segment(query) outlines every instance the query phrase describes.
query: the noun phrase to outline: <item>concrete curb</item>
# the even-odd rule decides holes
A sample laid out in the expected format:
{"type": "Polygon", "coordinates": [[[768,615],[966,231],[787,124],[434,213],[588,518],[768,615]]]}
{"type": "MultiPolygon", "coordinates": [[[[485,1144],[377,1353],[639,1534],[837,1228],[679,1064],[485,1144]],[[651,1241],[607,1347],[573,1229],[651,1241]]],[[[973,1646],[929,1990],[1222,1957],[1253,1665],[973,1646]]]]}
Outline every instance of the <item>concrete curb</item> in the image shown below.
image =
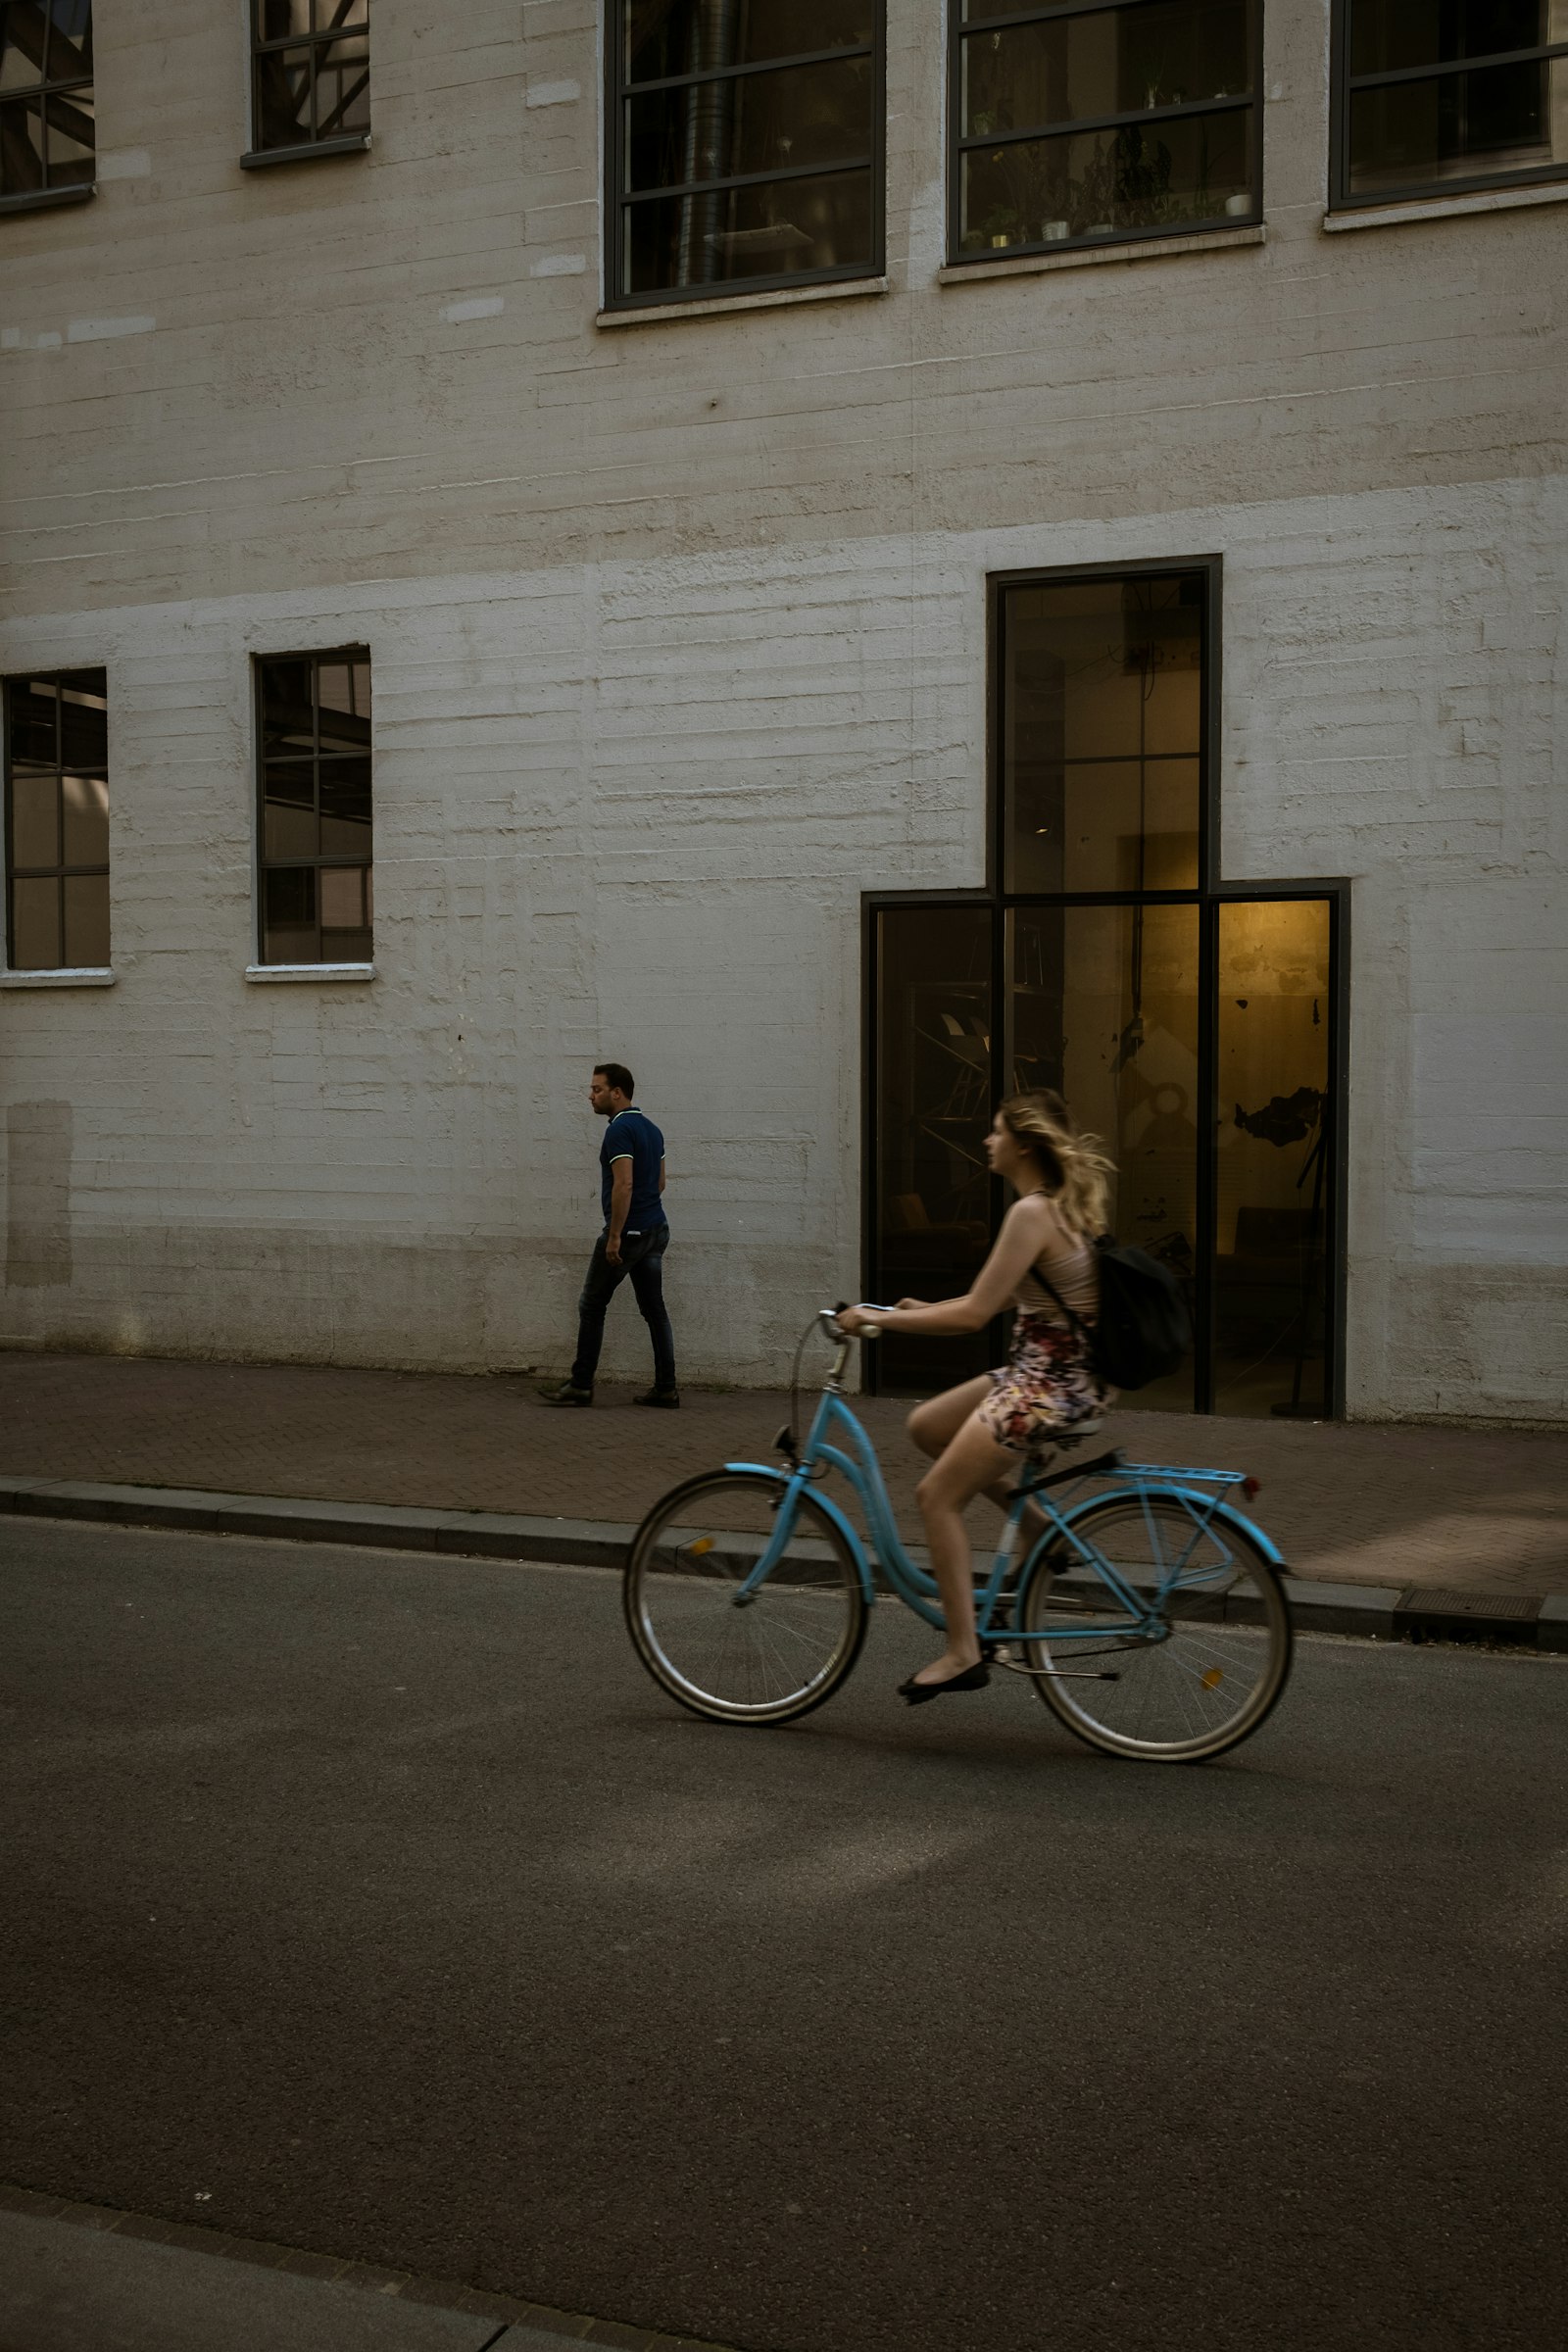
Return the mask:
{"type": "MultiPolygon", "coordinates": [[[[634,1529],[631,1523],[385,1505],[0,1476],[0,1513],[95,1523],[401,1549],[441,1555],[619,1568],[634,1529]]],[[[1286,1576],[1293,1618],[1298,1629],[1386,1640],[1499,1642],[1568,1653],[1568,1594],[1521,1597],[1306,1580],[1286,1576]]]]}

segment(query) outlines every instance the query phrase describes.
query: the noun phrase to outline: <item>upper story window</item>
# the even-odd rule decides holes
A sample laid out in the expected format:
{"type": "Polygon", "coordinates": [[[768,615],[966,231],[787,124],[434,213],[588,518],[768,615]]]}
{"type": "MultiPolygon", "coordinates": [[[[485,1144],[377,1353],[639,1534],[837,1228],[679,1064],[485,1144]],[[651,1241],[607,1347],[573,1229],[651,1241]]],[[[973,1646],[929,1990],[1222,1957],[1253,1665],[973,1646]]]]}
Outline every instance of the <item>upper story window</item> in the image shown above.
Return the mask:
{"type": "Polygon", "coordinates": [[[302,154],[361,149],[368,143],[370,126],[368,24],[370,0],[251,0],[253,44],[253,149],[247,163],[302,154]]]}
{"type": "Polygon", "coordinates": [[[96,669],[10,679],[4,689],[7,958],[12,970],[102,969],[109,965],[109,809],[106,672],[96,669]]]}
{"type": "Polygon", "coordinates": [[[1335,203],[1356,205],[1562,176],[1568,172],[1568,0],[1338,0],[1335,203]]]}
{"type": "Polygon", "coordinates": [[[612,0],[609,43],[610,300],[630,303],[871,273],[880,267],[883,74],[883,0],[612,0]]]}
{"type": "Polygon", "coordinates": [[[372,950],[370,662],[365,649],[262,659],[258,665],[261,772],[261,959],[265,964],[368,963],[372,950]]]}
{"type": "Polygon", "coordinates": [[[1260,219],[1260,136],[1256,97],[1261,15],[1259,0],[1119,0],[1099,7],[1072,0],[1030,6],[1013,0],[951,0],[953,143],[951,250],[959,262],[1233,225],[1260,219]]]}
{"type": "Polygon", "coordinates": [[[0,206],[20,209],[90,195],[95,172],[91,0],[0,0],[0,206]]]}

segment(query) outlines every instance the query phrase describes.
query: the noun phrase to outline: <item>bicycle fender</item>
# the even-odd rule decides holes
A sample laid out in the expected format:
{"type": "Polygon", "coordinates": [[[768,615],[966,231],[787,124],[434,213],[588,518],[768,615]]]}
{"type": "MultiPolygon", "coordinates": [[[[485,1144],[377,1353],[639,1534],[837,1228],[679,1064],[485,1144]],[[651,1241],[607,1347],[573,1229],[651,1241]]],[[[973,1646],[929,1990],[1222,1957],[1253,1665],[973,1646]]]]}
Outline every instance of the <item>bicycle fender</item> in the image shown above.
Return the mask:
{"type": "MultiPolygon", "coordinates": [[[[827,1494],[813,1488],[811,1497],[844,1537],[856,1565],[865,1598],[869,1602],[875,1598],[870,1566],[857,1533],[842,1508],[827,1494]]],[[[726,1472],[760,1475],[780,1486],[788,1485],[788,1478],[774,1466],[743,1461],[730,1461],[723,1465],[726,1472]]]]}
{"type": "MultiPolygon", "coordinates": [[[[1174,1496],[1198,1508],[1207,1524],[1228,1526],[1253,1543],[1269,1564],[1282,1572],[1288,1572],[1288,1565],[1278,1548],[1264,1531],[1233,1506],[1223,1501],[1216,1502],[1206,1491],[1173,1482],[1147,1489],[1150,1493],[1174,1496]]],[[[1095,1501],[1103,1499],[1103,1495],[1090,1497],[1061,1516],[1068,1527],[1084,1511],[1092,1507],[1095,1501]]],[[[1129,1488],[1125,1492],[1128,1499],[1135,1498],[1138,1490],[1129,1488]]]]}

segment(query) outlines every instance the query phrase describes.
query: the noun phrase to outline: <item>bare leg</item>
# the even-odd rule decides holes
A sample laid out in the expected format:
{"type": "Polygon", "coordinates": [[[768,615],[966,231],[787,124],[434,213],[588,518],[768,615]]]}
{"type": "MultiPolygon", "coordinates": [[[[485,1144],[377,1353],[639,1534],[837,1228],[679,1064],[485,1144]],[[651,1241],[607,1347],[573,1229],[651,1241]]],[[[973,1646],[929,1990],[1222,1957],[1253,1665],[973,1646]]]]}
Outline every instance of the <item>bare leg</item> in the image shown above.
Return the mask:
{"type": "Polygon", "coordinates": [[[989,1492],[1015,1457],[997,1443],[972,1411],[921,1483],[917,1492],[932,1566],[944,1611],[949,1644],[942,1655],[914,1676],[917,1683],[940,1682],[980,1662],[981,1650],[975,1628],[970,1546],[961,1514],[978,1493],[989,1492]]]}
{"type": "MultiPolygon", "coordinates": [[[[992,1390],[990,1376],[981,1375],[912,1408],[906,1426],[915,1446],[934,1459],[940,1456],[992,1390]]],[[[1008,1466],[1004,1476],[984,1490],[987,1498],[1005,1514],[1012,1506],[1012,1479],[1020,1465],[1020,1457],[999,1448],[1008,1466]]],[[[1027,1503],[1019,1524],[1018,1558],[1024,1557],[1046,1528],[1046,1519],[1036,1504],[1027,1503]]]]}

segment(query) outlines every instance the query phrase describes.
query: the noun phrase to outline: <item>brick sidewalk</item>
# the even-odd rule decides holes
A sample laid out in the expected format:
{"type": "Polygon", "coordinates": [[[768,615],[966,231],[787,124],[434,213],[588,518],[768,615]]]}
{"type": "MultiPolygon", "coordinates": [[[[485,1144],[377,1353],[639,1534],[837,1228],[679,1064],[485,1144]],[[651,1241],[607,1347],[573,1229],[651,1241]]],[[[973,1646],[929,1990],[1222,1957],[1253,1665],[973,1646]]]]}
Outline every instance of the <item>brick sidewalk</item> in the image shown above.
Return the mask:
{"type": "MultiPolygon", "coordinates": [[[[767,1458],[788,1400],[779,1393],[688,1394],[678,1415],[634,1410],[629,1390],[607,1386],[591,1411],[550,1411],[535,1402],[532,1383],[518,1379],[0,1351],[0,1474],[213,1490],[233,1493],[632,1521],[674,1480],[726,1458],[767,1458]]],[[[1568,1591],[1568,1435],[1209,1419],[1118,1411],[1105,1435],[1138,1458],[1246,1468],[1264,1482],[1256,1512],[1298,1574],[1318,1579],[1524,1594],[1568,1591]]],[[[902,1430],[905,1402],[867,1397],[859,1406],[880,1448],[902,1525],[914,1532],[913,1485],[920,1466],[902,1430]]]]}

